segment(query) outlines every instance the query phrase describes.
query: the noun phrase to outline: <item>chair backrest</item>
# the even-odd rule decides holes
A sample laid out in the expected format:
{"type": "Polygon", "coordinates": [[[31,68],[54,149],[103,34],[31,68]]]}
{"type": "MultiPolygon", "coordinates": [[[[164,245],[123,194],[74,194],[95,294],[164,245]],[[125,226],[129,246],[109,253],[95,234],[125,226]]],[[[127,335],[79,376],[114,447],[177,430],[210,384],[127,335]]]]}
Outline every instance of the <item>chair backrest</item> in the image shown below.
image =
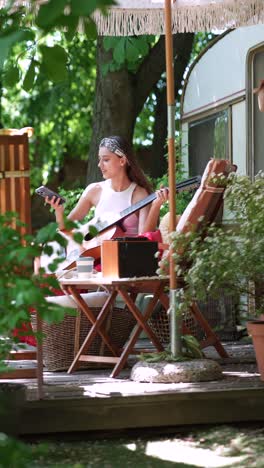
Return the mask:
{"type": "Polygon", "coordinates": [[[216,186],[212,181],[212,177],[222,175],[226,177],[232,172],[237,171],[237,166],[231,163],[230,161],[221,159],[210,159],[203,174],[200,187],[198,189],[183,213],[176,227],[176,231],[182,233],[190,231],[197,231],[201,226],[208,225],[214,222],[219,211],[223,204],[223,198],[225,187],[218,184],[216,186]]]}
{"type": "MultiPolygon", "coordinates": [[[[30,190],[29,156],[28,139],[28,134],[27,129],[18,130],[12,129],[2,129],[0,132],[0,213],[4,214],[9,211],[17,212],[21,221],[26,224],[26,228],[19,228],[21,234],[31,233],[31,213],[30,190]]],[[[14,229],[16,227],[14,222],[14,229]]]]}

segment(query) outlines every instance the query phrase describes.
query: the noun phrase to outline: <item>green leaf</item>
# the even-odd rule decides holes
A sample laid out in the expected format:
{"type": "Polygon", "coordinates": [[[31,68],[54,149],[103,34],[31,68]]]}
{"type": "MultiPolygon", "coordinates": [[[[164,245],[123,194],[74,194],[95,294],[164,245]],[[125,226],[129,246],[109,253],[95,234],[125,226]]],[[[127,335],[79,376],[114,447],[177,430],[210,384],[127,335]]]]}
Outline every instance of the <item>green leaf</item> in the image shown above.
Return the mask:
{"type": "Polygon", "coordinates": [[[20,75],[19,68],[15,65],[11,66],[6,70],[6,71],[4,75],[4,82],[5,86],[10,87],[12,87],[18,82],[20,78],[20,75]]]}
{"type": "Polygon", "coordinates": [[[91,0],[87,1],[81,0],[71,0],[71,10],[72,14],[79,16],[89,16],[98,6],[98,0],[91,0]]]}
{"type": "Polygon", "coordinates": [[[53,26],[57,18],[63,13],[64,9],[68,2],[68,0],[50,0],[49,3],[40,6],[38,14],[35,21],[36,21],[37,26],[38,26],[43,29],[48,29],[52,26],[53,26]]]}
{"type": "Polygon", "coordinates": [[[69,41],[71,41],[74,37],[76,33],[78,25],[78,17],[70,16],[69,15],[67,16],[65,15],[61,17],[61,24],[66,28],[65,35],[66,39],[69,41]]]}
{"type": "Polygon", "coordinates": [[[45,309],[40,312],[38,308],[38,310],[47,323],[58,322],[62,321],[64,318],[66,312],[70,315],[76,315],[76,311],[70,308],[67,308],[59,306],[59,305],[48,302],[47,301],[46,309],[45,309]]]}
{"type": "Polygon", "coordinates": [[[92,19],[85,19],[84,23],[84,27],[85,33],[88,39],[95,40],[97,37],[97,32],[96,25],[92,19]]]}
{"type": "Polygon", "coordinates": [[[49,223],[38,231],[36,237],[36,243],[41,244],[45,243],[53,239],[57,231],[57,223],[49,223]]]}
{"type": "Polygon", "coordinates": [[[126,57],[129,62],[134,62],[138,61],[139,57],[139,52],[137,48],[131,40],[128,40],[126,43],[126,57]]]}
{"type": "Polygon", "coordinates": [[[87,1],[81,0],[71,0],[70,5],[71,3],[71,11],[73,15],[82,16],[89,16],[98,8],[105,12],[107,6],[113,5],[117,3],[113,0],[85,0],[87,1]]]}
{"type": "Polygon", "coordinates": [[[36,74],[35,71],[35,67],[36,63],[34,59],[32,59],[32,60],[25,75],[22,86],[25,91],[29,91],[33,86],[36,74]]]}
{"type": "Polygon", "coordinates": [[[0,70],[4,69],[3,68],[4,63],[7,58],[12,47],[15,43],[20,42],[24,39],[27,34],[22,30],[18,30],[20,31],[15,31],[10,33],[6,35],[0,36],[0,70]]]}
{"type": "Polygon", "coordinates": [[[140,63],[140,61],[144,56],[148,54],[149,48],[149,42],[146,36],[139,38],[130,38],[132,37],[119,38],[113,37],[105,38],[103,44],[106,51],[113,49],[113,61],[107,65],[109,70],[112,71],[118,70],[125,66],[129,71],[134,72],[136,71],[140,63]]]}
{"type": "Polygon", "coordinates": [[[116,45],[119,38],[108,36],[110,37],[104,37],[103,41],[103,45],[105,50],[108,51],[111,49],[113,49],[116,45]]]}
{"type": "Polygon", "coordinates": [[[64,48],[60,46],[56,45],[52,47],[44,46],[46,45],[41,45],[40,48],[42,54],[43,60],[42,64],[44,69],[46,70],[48,76],[52,81],[57,82],[65,80],[67,77],[67,61],[68,57],[66,52],[64,48]]]}
{"type": "Polygon", "coordinates": [[[123,64],[125,60],[126,55],[125,54],[125,47],[126,39],[124,38],[120,38],[117,43],[113,51],[113,57],[115,61],[119,64],[123,64]]]}
{"type": "Polygon", "coordinates": [[[73,234],[73,240],[77,243],[81,244],[83,240],[83,235],[79,232],[77,232],[73,234]]]}
{"type": "Polygon", "coordinates": [[[22,30],[23,34],[23,41],[34,41],[36,36],[36,34],[34,30],[33,29],[25,28],[22,30]]]}
{"type": "Polygon", "coordinates": [[[145,56],[148,54],[149,49],[149,45],[147,40],[145,36],[140,36],[142,37],[134,38],[133,41],[134,41],[133,43],[136,48],[137,48],[140,55],[145,56]]]}
{"type": "Polygon", "coordinates": [[[89,225],[89,233],[92,238],[97,236],[98,232],[97,228],[93,225],[89,225]]]}

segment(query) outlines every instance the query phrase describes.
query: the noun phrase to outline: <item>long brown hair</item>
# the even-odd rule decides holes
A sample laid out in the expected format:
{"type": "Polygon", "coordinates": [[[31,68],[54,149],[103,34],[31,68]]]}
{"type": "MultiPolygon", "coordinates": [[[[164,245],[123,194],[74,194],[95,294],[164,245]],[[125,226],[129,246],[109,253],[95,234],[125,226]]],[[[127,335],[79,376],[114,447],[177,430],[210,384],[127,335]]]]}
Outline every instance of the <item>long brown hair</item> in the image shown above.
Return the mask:
{"type": "Polygon", "coordinates": [[[136,160],[131,146],[127,140],[120,136],[110,136],[101,140],[100,146],[111,146],[110,150],[114,152],[120,156],[124,155],[127,159],[126,170],[128,178],[133,182],[142,187],[145,188],[148,194],[153,193],[153,188],[136,160]]]}

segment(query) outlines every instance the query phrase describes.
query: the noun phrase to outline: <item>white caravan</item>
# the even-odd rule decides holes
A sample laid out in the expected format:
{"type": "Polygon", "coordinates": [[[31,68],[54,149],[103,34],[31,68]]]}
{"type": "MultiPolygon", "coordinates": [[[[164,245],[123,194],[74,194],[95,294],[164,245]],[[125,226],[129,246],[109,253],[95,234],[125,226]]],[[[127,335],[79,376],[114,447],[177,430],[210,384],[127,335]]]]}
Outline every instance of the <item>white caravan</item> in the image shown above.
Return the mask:
{"type": "Polygon", "coordinates": [[[253,89],[258,87],[264,76],[264,25],[257,25],[240,28],[223,34],[217,37],[214,41],[196,60],[192,65],[187,75],[182,96],[181,110],[182,142],[183,159],[187,171],[191,176],[201,174],[209,158],[226,158],[237,164],[239,173],[252,176],[260,170],[264,170],[264,113],[259,111],[257,95],[253,93],[253,89]]]}

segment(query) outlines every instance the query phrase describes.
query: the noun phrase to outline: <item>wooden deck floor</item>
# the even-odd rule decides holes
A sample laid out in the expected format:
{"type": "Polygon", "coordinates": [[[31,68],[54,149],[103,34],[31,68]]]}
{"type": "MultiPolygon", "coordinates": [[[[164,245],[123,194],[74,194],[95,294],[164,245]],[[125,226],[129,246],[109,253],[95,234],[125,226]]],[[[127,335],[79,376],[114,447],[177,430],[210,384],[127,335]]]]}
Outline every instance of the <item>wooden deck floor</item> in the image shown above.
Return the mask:
{"type": "Polygon", "coordinates": [[[59,432],[92,431],[107,431],[136,428],[164,427],[195,424],[222,423],[244,421],[264,421],[264,382],[261,382],[257,370],[254,351],[252,345],[230,344],[225,344],[231,358],[224,361],[218,358],[214,350],[208,348],[206,352],[207,356],[216,360],[222,365],[224,379],[217,381],[193,383],[165,384],[132,382],[129,378],[130,373],[129,369],[124,370],[118,379],[109,378],[109,369],[99,370],[82,370],[69,375],[65,372],[44,372],[44,388],[45,396],[43,400],[37,400],[37,384],[35,379],[13,380],[11,382],[23,382],[27,388],[27,401],[22,415],[20,434],[43,434],[59,432]]]}

